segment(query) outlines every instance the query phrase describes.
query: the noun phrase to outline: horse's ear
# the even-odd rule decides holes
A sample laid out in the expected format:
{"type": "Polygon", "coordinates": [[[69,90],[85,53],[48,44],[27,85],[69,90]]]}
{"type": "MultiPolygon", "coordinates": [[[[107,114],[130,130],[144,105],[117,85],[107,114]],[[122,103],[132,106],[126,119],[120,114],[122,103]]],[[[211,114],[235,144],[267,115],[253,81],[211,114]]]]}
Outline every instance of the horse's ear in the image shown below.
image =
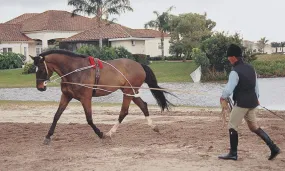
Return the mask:
{"type": "Polygon", "coordinates": [[[33,56],[29,55],[33,61],[34,59],[35,61],[35,57],[33,57],[33,56]]]}

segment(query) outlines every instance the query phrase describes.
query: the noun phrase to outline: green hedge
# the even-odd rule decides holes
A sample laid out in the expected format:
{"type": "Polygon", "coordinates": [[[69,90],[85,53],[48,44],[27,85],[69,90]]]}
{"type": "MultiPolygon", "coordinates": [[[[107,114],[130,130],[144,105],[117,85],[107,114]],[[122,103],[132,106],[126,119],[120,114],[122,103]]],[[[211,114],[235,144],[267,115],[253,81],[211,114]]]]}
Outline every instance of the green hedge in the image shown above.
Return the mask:
{"type": "Polygon", "coordinates": [[[10,52],[6,54],[0,54],[0,69],[8,69],[21,68],[23,64],[22,58],[21,57],[22,55],[10,52]]]}
{"type": "Polygon", "coordinates": [[[36,68],[33,63],[26,63],[24,67],[24,69],[23,74],[27,74],[34,73],[36,72],[36,68]]]}
{"type": "Polygon", "coordinates": [[[109,47],[104,47],[101,49],[98,47],[90,45],[86,45],[81,47],[75,51],[80,54],[89,55],[98,58],[102,60],[111,60],[119,58],[123,58],[134,59],[131,53],[126,50],[125,48],[121,47],[115,47],[117,48],[109,47]]]}
{"type": "Polygon", "coordinates": [[[252,62],[252,64],[255,68],[257,73],[260,77],[285,77],[285,61],[279,60],[275,61],[256,61],[252,62]]]}
{"type": "Polygon", "coordinates": [[[134,60],[140,63],[148,65],[149,63],[149,61],[146,55],[142,54],[131,54],[128,50],[123,47],[103,47],[101,50],[100,48],[95,46],[87,45],[88,46],[83,46],[78,49],[77,50],[76,52],[80,54],[83,54],[92,56],[98,58],[102,60],[111,60],[121,58],[126,58],[134,60]]]}

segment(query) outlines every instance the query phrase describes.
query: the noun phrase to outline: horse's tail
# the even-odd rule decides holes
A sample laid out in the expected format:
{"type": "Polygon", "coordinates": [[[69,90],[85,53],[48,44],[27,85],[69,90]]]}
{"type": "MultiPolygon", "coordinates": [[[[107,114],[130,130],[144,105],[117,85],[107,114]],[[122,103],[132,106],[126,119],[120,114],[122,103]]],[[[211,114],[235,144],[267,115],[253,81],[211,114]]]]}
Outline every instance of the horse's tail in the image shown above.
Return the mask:
{"type": "Polygon", "coordinates": [[[161,89],[164,89],[158,86],[156,77],[150,67],[146,66],[148,65],[141,64],[143,68],[144,69],[146,74],[145,83],[147,83],[150,88],[156,88],[160,90],[155,90],[151,89],[151,92],[152,94],[155,98],[158,104],[162,110],[163,112],[165,109],[169,110],[170,106],[175,106],[169,102],[166,98],[164,93],[172,94],[164,90],[161,89]]]}

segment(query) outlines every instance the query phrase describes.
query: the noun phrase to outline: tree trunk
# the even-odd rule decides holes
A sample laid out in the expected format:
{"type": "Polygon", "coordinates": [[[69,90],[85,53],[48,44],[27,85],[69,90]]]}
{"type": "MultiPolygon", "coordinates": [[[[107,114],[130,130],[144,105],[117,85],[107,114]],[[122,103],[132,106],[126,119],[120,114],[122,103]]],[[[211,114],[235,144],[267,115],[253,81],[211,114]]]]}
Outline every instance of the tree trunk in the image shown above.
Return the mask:
{"type": "Polygon", "coordinates": [[[161,48],[162,60],[165,60],[164,53],[164,33],[165,32],[161,31],[161,48]]]}
{"type": "Polygon", "coordinates": [[[99,31],[99,37],[100,35],[99,42],[99,48],[102,49],[103,45],[103,41],[101,37],[102,33],[101,35],[101,17],[102,17],[100,13],[99,17],[97,13],[98,18],[97,16],[97,18],[99,31]]]}
{"type": "MultiPolygon", "coordinates": [[[[102,49],[103,45],[103,39],[101,37],[99,40],[99,48],[102,49]]],[[[100,34],[101,34],[101,33],[100,32],[100,34]]]]}

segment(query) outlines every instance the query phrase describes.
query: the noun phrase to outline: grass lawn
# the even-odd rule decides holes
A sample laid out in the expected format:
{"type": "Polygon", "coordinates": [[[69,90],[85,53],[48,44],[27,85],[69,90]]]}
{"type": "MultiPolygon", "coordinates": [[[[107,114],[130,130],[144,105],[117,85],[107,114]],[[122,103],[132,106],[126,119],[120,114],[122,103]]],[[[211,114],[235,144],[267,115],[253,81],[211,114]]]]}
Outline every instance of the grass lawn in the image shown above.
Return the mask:
{"type": "Polygon", "coordinates": [[[263,55],[257,55],[257,60],[255,61],[282,61],[284,60],[285,62],[285,55],[283,54],[265,54],[263,55]]]}
{"type": "Polygon", "coordinates": [[[23,70],[22,68],[18,69],[14,69],[4,70],[0,70],[0,88],[13,87],[35,87],[35,74],[26,74],[28,75],[22,74],[23,70]]]}
{"type": "MultiPolygon", "coordinates": [[[[194,62],[163,62],[159,61],[161,62],[154,62],[150,64],[150,66],[153,70],[155,75],[156,75],[158,82],[192,82],[192,80],[189,74],[196,69],[196,66],[194,62]]],[[[19,69],[0,70],[0,88],[8,88],[29,87],[36,87],[35,74],[22,74],[23,70],[22,68],[20,69],[19,69]]],[[[47,86],[59,86],[59,84],[51,84],[51,83],[47,86]]]]}
{"type": "Polygon", "coordinates": [[[197,67],[195,63],[191,61],[192,62],[168,62],[156,61],[152,63],[151,62],[150,66],[157,78],[158,82],[193,82],[190,76],[190,72],[191,74],[197,67]]]}

